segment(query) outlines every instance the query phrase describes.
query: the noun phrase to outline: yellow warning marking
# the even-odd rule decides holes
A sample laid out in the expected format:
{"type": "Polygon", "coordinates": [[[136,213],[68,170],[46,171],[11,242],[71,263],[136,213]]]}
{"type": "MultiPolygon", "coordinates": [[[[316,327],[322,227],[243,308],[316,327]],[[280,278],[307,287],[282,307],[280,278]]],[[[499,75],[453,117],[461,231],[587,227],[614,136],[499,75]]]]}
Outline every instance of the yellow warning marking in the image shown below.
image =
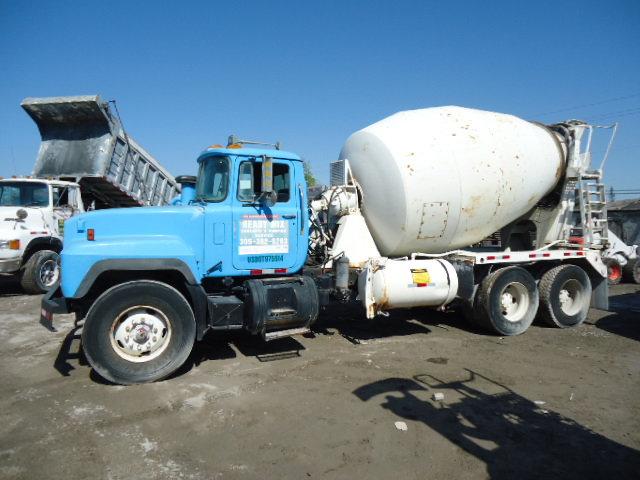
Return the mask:
{"type": "Polygon", "coordinates": [[[431,279],[428,270],[424,269],[411,269],[413,284],[427,284],[431,283],[431,279]]]}

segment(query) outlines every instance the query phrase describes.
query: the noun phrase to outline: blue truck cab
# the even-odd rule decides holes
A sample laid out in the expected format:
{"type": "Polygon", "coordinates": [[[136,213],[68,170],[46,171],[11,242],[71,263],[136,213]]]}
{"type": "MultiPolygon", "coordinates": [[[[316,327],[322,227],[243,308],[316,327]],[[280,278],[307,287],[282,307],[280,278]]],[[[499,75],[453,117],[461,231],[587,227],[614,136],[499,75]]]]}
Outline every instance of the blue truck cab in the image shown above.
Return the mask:
{"type": "Polygon", "coordinates": [[[318,294],[315,281],[301,273],[307,256],[309,223],[303,162],[298,155],[275,148],[245,148],[245,144],[235,141],[225,147],[215,145],[202,152],[198,159],[198,177],[178,177],[183,193],[172,206],[104,210],[80,215],[67,221],[61,258],[62,276],[60,285],[43,297],[41,321],[52,329],[52,313],[74,312],[85,320],[82,337],[85,354],[96,371],[110,381],[127,384],[152,381],[169,375],[185,361],[194,343],[210,330],[244,329],[267,340],[304,332],[318,316],[318,294]]]}

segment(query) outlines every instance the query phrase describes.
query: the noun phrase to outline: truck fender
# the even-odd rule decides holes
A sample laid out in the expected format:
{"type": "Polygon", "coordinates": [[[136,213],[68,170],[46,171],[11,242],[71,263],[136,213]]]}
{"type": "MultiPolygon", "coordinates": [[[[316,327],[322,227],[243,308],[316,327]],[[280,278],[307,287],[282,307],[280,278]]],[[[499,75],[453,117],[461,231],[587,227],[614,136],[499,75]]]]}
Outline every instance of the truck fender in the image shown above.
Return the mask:
{"type": "Polygon", "coordinates": [[[63,247],[62,242],[59,238],[53,237],[36,237],[30,241],[24,251],[22,263],[24,264],[31,256],[34,252],[41,250],[51,250],[60,253],[63,247]]]}
{"type": "Polygon", "coordinates": [[[189,267],[183,260],[172,258],[160,258],[156,259],[148,258],[143,258],[127,259],[119,258],[101,260],[93,264],[81,282],[73,296],[76,298],[84,297],[89,291],[99,276],[105,272],[114,271],[177,271],[183,276],[188,284],[195,285],[199,285],[189,267]]]}
{"type": "Polygon", "coordinates": [[[196,339],[201,340],[207,329],[207,296],[203,288],[194,276],[188,265],[183,260],[172,258],[165,258],[151,259],[147,258],[121,259],[107,259],[96,262],[87,273],[81,282],[74,296],[75,299],[81,299],[88,294],[98,278],[103,274],[109,272],[127,272],[144,274],[146,272],[177,272],[184,278],[185,295],[192,306],[196,322],[196,339]]]}

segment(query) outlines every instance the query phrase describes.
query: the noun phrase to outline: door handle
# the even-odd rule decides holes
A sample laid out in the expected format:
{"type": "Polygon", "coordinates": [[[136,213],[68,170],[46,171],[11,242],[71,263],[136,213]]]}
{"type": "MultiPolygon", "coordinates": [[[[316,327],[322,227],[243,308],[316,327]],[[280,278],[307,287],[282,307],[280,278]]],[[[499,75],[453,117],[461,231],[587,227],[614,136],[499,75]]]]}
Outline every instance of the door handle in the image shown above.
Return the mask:
{"type": "MultiPolygon", "coordinates": [[[[298,188],[299,202],[300,203],[299,208],[301,212],[305,211],[301,209],[307,208],[304,204],[304,196],[301,184],[298,184],[298,188]]],[[[305,226],[304,215],[301,217],[300,226],[300,235],[303,235],[305,226]]]]}
{"type": "Polygon", "coordinates": [[[285,214],[281,216],[285,219],[294,219],[296,218],[296,214],[285,214]]]}

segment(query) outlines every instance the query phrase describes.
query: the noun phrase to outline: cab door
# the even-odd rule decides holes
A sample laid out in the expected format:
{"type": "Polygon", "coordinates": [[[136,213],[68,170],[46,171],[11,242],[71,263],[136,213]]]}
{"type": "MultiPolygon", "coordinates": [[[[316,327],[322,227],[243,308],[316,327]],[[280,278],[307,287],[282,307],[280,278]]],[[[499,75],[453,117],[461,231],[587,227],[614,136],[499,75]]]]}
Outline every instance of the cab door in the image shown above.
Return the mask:
{"type": "Polygon", "coordinates": [[[248,158],[239,162],[236,190],[233,206],[233,265],[236,270],[253,270],[257,274],[285,273],[296,264],[298,243],[298,231],[300,223],[298,203],[295,187],[295,171],[291,162],[279,159],[273,159],[273,186],[275,203],[270,207],[265,201],[260,199],[262,158],[248,158]]]}

